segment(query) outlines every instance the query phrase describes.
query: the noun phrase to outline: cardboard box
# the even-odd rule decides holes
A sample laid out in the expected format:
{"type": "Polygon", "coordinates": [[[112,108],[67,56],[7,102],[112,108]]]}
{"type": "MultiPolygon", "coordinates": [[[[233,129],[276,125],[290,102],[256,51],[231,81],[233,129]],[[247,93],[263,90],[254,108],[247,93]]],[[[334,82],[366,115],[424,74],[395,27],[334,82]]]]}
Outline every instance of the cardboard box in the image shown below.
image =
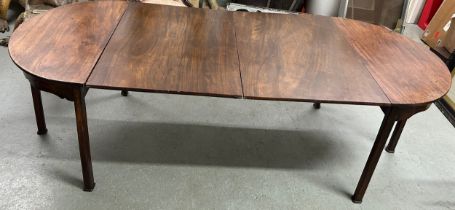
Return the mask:
{"type": "Polygon", "coordinates": [[[444,48],[446,48],[449,53],[453,53],[455,50],[455,18],[452,18],[449,30],[448,31],[443,43],[444,48]]]}
{"type": "Polygon", "coordinates": [[[423,41],[432,48],[443,47],[444,41],[448,32],[450,28],[452,17],[455,17],[455,0],[445,0],[434,16],[424,33],[422,37],[423,41]]]}

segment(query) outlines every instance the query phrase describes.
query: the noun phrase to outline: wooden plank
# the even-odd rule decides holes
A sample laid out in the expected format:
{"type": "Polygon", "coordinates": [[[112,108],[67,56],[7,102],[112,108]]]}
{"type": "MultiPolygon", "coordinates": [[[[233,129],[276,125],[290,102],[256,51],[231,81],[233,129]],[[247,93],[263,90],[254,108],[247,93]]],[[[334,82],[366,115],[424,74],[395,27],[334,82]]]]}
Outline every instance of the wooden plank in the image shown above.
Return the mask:
{"type": "Polygon", "coordinates": [[[84,84],[86,81],[114,29],[127,6],[126,2],[101,1],[92,3],[79,3],[60,7],[49,11],[33,18],[23,24],[14,32],[9,44],[10,54],[14,62],[24,70],[33,75],[46,79],[70,83],[84,84]]]}
{"type": "Polygon", "coordinates": [[[451,83],[450,78],[450,73],[444,63],[427,48],[405,37],[388,30],[382,27],[351,20],[336,19],[336,25],[361,57],[367,68],[384,91],[393,104],[416,105],[428,103],[436,100],[446,94],[449,89],[451,83]]]}
{"type": "Polygon", "coordinates": [[[242,97],[242,93],[234,30],[232,26],[232,18],[230,13],[188,8],[183,8],[146,4],[131,3],[124,17],[88,81],[87,86],[103,88],[137,90],[142,91],[183,93],[203,95],[214,95],[238,97],[242,97]]]}
{"type": "Polygon", "coordinates": [[[247,13],[237,13],[234,17],[244,92],[244,97],[255,99],[310,101],[338,103],[384,105],[391,104],[363,64],[360,57],[339,32],[332,18],[307,15],[300,16],[290,15],[247,13]]]}
{"type": "Polygon", "coordinates": [[[159,92],[236,97],[242,97],[242,92],[237,52],[235,44],[235,37],[231,13],[191,8],[184,8],[146,4],[130,3],[129,7],[101,58],[95,68],[87,83],[88,86],[101,88],[159,92]]]}

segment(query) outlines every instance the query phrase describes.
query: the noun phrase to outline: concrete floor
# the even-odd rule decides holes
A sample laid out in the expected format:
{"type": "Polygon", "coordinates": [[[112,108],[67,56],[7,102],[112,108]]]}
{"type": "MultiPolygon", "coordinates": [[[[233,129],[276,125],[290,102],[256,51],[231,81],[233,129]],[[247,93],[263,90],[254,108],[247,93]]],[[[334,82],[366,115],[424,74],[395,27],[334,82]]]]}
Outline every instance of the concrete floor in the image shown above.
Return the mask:
{"type": "Polygon", "coordinates": [[[43,137],[37,136],[31,97],[28,83],[20,71],[11,62],[5,47],[0,49],[0,209],[455,209],[455,129],[435,107],[410,119],[395,154],[383,153],[363,203],[359,205],[351,202],[349,197],[354,190],[380,125],[383,115],[378,107],[338,105],[323,105],[323,109],[316,111],[309,103],[272,102],[156,94],[132,93],[127,97],[121,97],[119,91],[91,90],[87,97],[87,104],[95,181],[97,185],[93,193],[83,192],[74,114],[72,103],[45,92],[43,98],[49,134],[43,137]]]}
{"type": "Polygon", "coordinates": [[[424,45],[425,45],[421,39],[421,37],[424,31],[417,25],[415,24],[405,24],[405,26],[402,34],[415,41],[424,45]]]}

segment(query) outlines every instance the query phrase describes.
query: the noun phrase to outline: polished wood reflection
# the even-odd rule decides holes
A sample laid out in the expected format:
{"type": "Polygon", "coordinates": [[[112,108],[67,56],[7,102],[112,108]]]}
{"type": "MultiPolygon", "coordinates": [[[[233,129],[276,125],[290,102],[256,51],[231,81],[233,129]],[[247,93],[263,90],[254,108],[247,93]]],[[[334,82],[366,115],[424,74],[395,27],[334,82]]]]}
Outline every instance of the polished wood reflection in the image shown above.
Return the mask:
{"type": "Polygon", "coordinates": [[[411,105],[421,105],[435,100],[446,94],[451,84],[450,73],[444,63],[430,51],[427,47],[387,29],[383,27],[373,25],[357,21],[334,18],[339,30],[346,38],[361,57],[366,67],[384,91],[392,104],[411,105]]]}
{"type": "Polygon", "coordinates": [[[362,59],[339,32],[332,18],[307,15],[302,16],[258,13],[240,13],[234,16],[241,69],[244,92],[246,98],[259,99],[310,101],[320,101],[336,103],[367,104],[383,105],[390,103],[388,99],[362,63],[362,59]]]}
{"type": "Polygon", "coordinates": [[[235,38],[231,13],[215,11],[145,4],[131,3],[125,15],[88,81],[87,85],[92,87],[146,91],[234,97],[242,97],[242,91],[237,52],[235,44],[235,38]]]}
{"type": "Polygon", "coordinates": [[[42,14],[27,21],[18,28],[13,34],[10,40],[9,47],[10,55],[14,61],[24,70],[30,74],[46,79],[70,83],[85,84],[86,81],[108,41],[123,13],[127,6],[127,2],[101,1],[90,3],[81,3],[63,6],[42,14]]]}

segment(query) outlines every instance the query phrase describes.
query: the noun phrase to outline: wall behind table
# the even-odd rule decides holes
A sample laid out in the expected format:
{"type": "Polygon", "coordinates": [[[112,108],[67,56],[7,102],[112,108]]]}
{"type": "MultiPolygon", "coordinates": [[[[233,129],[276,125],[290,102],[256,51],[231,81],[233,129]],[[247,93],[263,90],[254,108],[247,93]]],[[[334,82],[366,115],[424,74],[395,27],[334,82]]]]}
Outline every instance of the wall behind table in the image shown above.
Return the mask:
{"type": "MultiPolygon", "coordinates": [[[[394,29],[398,21],[401,17],[401,15],[403,8],[404,0],[354,0],[354,19],[363,21],[379,25],[383,25],[389,28],[394,29]]],[[[349,5],[347,14],[346,18],[352,18],[352,0],[349,5]]]]}

